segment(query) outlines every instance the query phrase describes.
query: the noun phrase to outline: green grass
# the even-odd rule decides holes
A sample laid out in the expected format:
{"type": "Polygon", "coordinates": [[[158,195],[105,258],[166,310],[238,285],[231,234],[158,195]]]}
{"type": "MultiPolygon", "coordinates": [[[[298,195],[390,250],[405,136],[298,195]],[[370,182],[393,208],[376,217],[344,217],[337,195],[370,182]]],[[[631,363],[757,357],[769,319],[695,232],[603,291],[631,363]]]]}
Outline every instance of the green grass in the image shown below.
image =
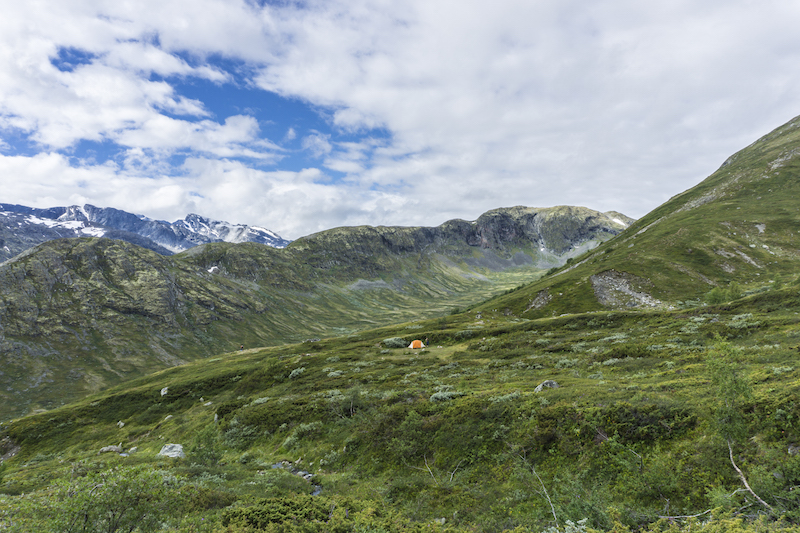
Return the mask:
{"type": "Polygon", "coordinates": [[[796,279],[796,242],[800,229],[800,179],[800,160],[792,156],[800,140],[799,119],[795,119],[738,154],[727,164],[697,186],[675,197],[636,222],[620,236],[603,244],[565,267],[558,269],[521,291],[489,302],[482,309],[506,309],[520,317],[533,318],[602,309],[594,293],[593,275],[612,270],[634,276],[643,282],[643,290],[669,307],[683,307],[687,301],[701,303],[714,288],[726,288],[733,282],[746,291],[757,291],[774,284],[796,279]],[[529,309],[529,305],[541,291],[548,291],[552,298],[547,305],[529,309]]]}
{"type": "Polygon", "coordinates": [[[171,261],[157,254],[122,243],[87,239],[50,243],[43,252],[14,264],[8,275],[25,275],[30,288],[9,281],[3,295],[5,336],[0,354],[4,370],[0,378],[0,398],[4,403],[0,420],[55,407],[120,382],[168,367],[238,348],[300,342],[307,339],[354,334],[363,329],[417,318],[446,317],[454,309],[462,309],[538,277],[542,271],[530,266],[499,271],[477,270],[449,261],[432,260],[424,269],[401,273],[416,268],[417,258],[393,258],[397,275],[366,282],[357,276],[359,266],[351,265],[351,279],[342,282],[336,275],[327,275],[312,287],[294,280],[301,273],[306,280],[313,277],[274,251],[265,246],[209,246],[191,256],[171,261]],[[67,291],[56,281],[63,272],[49,273],[47,264],[71,263],[77,273],[68,275],[71,285],[67,291]],[[211,276],[206,273],[209,261],[223,266],[228,274],[211,276]],[[247,277],[268,273],[274,267],[276,280],[247,277]]]}

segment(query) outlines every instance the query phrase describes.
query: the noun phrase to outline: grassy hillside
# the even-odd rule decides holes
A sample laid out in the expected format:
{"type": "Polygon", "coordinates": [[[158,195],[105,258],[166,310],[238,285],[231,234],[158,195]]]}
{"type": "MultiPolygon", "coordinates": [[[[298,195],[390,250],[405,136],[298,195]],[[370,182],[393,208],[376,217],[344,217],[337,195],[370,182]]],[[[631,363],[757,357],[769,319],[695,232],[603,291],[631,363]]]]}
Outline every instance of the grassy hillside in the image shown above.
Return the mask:
{"type": "MultiPolygon", "coordinates": [[[[326,276],[318,282],[278,256],[269,247],[256,245],[211,246],[196,254],[194,261],[215,256],[221,269],[229,261],[236,265],[236,273],[213,274],[186,261],[174,260],[119,241],[85,239],[54,241],[41,246],[36,253],[17,261],[2,272],[2,359],[0,420],[38,408],[51,408],[88,393],[130,378],[238,347],[272,345],[318,337],[345,335],[376,324],[399,322],[408,317],[446,315],[455,307],[470,305],[482,297],[517,286],[541,272],[533,267],[502,272],[468,272],[443,262],[430,262],[426,267],[385,283],[378,280],[341,282],[326,276]],[[275,282],[270,276],[278,269],[283,276],[275,282]],[[256,270],[249,280],[247,270],[250,263],[256,270]]],[[[416,267],[416,258],[407,262],[410,268],[416,267]]]]}
{"type": "Polygon", "coordinates": [[[467,313],[362,332],[355,336],[232,352],[144,377],[54,411],[9,422],[1,427],[3,452],[16,454],[7,461],[0,503],[6,525],[47,522],[35,509],[61,509],[52,495],[61,485],[115,470],[136,475],[137,465],[162,472],[180,489],[163,498],[183,510],[173,517],[165,504],[162,531],[251,531],[240,524],[260,525],[256,530],[329,531],[332,508],[351,509],[352,515],[338,517],[340,531],[413,528],[494,531],[519,527],[531,532],[582,520],[593,529],[658,528],[659,516],[691,530],[689,515],[714,516],[720,525],[733,515],[766,518],[772,531],[780,528],[774,520],[783,515],[788,527],[800,520],[800,502],[794,489],[800,482],[800,376],[795,357],[800,333],[800,284],[793,282],[722,306],[676,311],[601,312],[531,320],[467,313]],[[266,509],[292,505],[310,512],[320,506],[327,510],[320,521],[275,515],[258,523],[266,509]],[[720,376],[738,375],[741,392],[728,411],[720,400],[730,387],[720,376]],[[423,351],[392,347],[395,337],[429,339],[423,351]],[[187,459],[158,458],[165,443],[183,443],[187,459]],[[730,460],[726,440],[731,442],[734,461],[768,509],[746,491],[730,460]],[[98,452],[102,447],[118,443],[127,455],[98,452]],[[534,390],[548,379],[559,387],[534,390]]]}
{"type": "Polygon", "coordinates": [[[728,159],[720,169],[694,188],[678,195],[636,222],[620,237],[597,248],[573,264],[531,286],[527,290],[491,304],[523,317],[555,316],[563,313],[635,306],[644,307],[691,306],[703,301],[710,291],[724,292],[733,283],[737,292],[760,287],[769,282],[780,284],[795,275],[798,258],[797,240],[800,228],[800,116],[757,141],[728,159]]]}

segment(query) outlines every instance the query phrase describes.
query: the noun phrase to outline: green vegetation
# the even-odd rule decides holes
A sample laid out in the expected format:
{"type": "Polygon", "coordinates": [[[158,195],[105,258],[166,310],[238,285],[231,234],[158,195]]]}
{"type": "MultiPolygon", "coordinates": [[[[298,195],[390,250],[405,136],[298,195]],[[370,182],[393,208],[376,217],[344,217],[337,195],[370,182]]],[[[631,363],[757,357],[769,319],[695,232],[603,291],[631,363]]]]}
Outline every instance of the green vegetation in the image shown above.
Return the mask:
{"type": "Polygon", "coordinates": [[[800,159],[797,155],[800,144],[799,116],[733,156],[715,173],[695,187],[676,196],[636,222],[618,238],[608,241],[565,267],[550,269],[544,278],[519,291],[490,300],[481,309],[501,309],[520,317],[534,318],[579,312],[597,311],[612,307],[693,307],[703,302],[716,305],[737,299],[740,295],[781,287],[785,280],[794,279],[797,265],[796,243],[800,228],[798,205],[800,197],[800,159]],[[632,297],[632,291],[653,298],[632,297]]]}
{"type": "Polygon", "coordinates": [[[797,530],[800,502],[793,488],[800,483],[800,400],[795,359],[800,329],[796,288],[751,295],[724,306],[671,311],[612,311],[530,320],[502,315],[449,314],[446,325],[437,319],[366,331],[354,336],[233,353],[156,373],[64,407],[4,424],[1,433],[21,449],[7,464],[0,507],[5,526],[18,522],[57,529],[48,506],[68,483],[94,484],[92,476],[127,472],[156,473],[169,490],[159,504],[160,531],[276,531],[465,530],[574,531],[639,529],[689,531],[694,514],[701,522],[713,517],[718,531],[797,530]],[[431,342],[426,350],[386,347],[386,341],[410,332],[431,342]],[[187,459],[158,458],[162,445],[172,442],[186,445],[187,459]],[[128,455],[98,454],[101,447],[121,442],[128,455]],[[554,380],[560,387],[533,391],[545,380],[554,380]],[[766,523],[749,522],[761,515],[766,523]]]}

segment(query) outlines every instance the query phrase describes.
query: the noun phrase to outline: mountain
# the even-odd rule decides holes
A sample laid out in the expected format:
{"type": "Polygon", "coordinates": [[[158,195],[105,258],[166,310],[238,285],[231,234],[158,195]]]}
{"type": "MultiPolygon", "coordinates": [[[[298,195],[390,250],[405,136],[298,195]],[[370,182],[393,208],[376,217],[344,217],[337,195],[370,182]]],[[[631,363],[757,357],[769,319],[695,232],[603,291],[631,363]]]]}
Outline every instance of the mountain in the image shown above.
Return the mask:
{"type": "Polygon", "coordinates": [[[87,236],[104,237],[126,241],[151,250],[163,255],[170,255],[200,244],[215,242],[256,242],[283,249],[289,242],[268,229],[213,220],[194,214],[172,223],[150,219],[146,217],[111,208],[100,208],[90,205],[40,209],[11,204],[0,204],[0,261],[10,258],[37,244],[54,239],[87,236]]]}
{"type": "Polygon", "coordinates": [[[669,308],[695,306],[703,302],[774,288],[795,277],[800,253],[797,240],[800,233],[800,117],[797,117],[727,159],[717,171],[696,186],[677,195],[634,223],[619,237],[595,249],[575,262],[516,293],[488,303],[493,308],[500,307],[517,316],[527,318],[615,308],[669,308]]]}
{"type": "Polygon", "coordinates": [[[0,397],[5,403],[3,418],[34,408],[55,406],[73,397],[149,372],[238,347],[272,345],[352,333],[365,328],[406,321],[411,317],[439,316],[521,284],[620,233],[631,220],[617,213],[606,214],[579,207],[535,208],[519,207],[490,211],[473,222],[454,219],[436,228],[372,227],[338,228],[299,239],[283,250],[256,243],[209,243],[168,257],[123,241],[98,238],[61,239],[45,242],[0,265],[0,397]]]}

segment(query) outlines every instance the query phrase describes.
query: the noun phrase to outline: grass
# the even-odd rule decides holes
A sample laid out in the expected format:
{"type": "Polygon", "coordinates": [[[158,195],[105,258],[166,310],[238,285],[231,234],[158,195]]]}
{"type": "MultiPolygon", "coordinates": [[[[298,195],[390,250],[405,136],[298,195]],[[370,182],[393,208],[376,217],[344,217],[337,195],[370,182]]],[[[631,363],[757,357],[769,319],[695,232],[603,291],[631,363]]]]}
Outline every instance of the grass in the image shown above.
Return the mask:
{"type": "Polygon", "coordinates": [[[489,301],[483,308],[507,309],[518,316],[532,318],[603,309],[595,296],[593,276],[608,271],[623,272],[643,280],[649,294],[663,302],[664,307],[696,306],[715,288],[725,289],[734,283],[746,291],[758,291],[772,284],[795,278],[797,256],[795,244],[800,225],[797,200],[800,196],[800,161],[790,156],[800,140],[796,119],[736,155],[730,164],[725,165],[697,186],[676,196],[635,223],[618,238],[606,242],[569,265],[556,270],[522,291],[489,301]],[[547,305],[529,309],[530,304],[541,291],[548,291],[552,298],[547,305]]]}
{"type": "MultiPolygon", "coordinates": [[[[94,284],[98,277],[93,274],[76,280],[70,290],[55,291],[45,304],[25,303],[25,291],[19,287],[3,292],[8,311],[2,360],[4,371],[0,378],[0,397],[4,402],[0,420],[55,407],[114,384],[172,366],[238,348],[301,342],[306,339],[348,335],[382,324],[437,317],[443,320],[455,309],[466,308],[494,294],[501,293],[540,275],[541,271],[529,266],[478,275],[464,266],[438,262],[404,280],[374,286],[328,279],[311,290],[293,290],[291,280],[279,288],[268,287],[237,277],[216,276],[213,284],[203,282],[185,261],[171,264],[156,254],[119,243],[113,244],[89,240],[51,244],[57,248],[69,248],[67,257],[106,253],[104,281],[118,299],[111,303],[94,284]],[[13,331],[16,309],[34,306],[41,317],[22,321],[28,329],[13,331]],[[133,280],[120,271],[134,263],[144,271],[133,280]],[[130,252],[130,258],[119,260],[120,245],[130,252]],[[142,279],[158,280],[144,291],[142,279]],[[171,278],[179,289],[160,282],[171,278]],[[161,304],[170,301],[176,301],[175,309],[161,304]],[[135,302],[145,302],[144,310],[138,309],[135,302]]],[[[238,276],[245,276],[250,271],[238,247],[226,246],[234,260],[243,260],[238,276]]],[[[256,247],[265,262],[272,253],[265,247],[256,247]]],[[[33,263],[24,268],[41,273],[40,267],[33,263]]],[[[216,256],[204,257],[206,261],[223,261],[216,256]]],[[[46,291],[29,290],[43,298],[46,291]]],[[[93,273],[93,264],[83,266],[93,273]]]]}

